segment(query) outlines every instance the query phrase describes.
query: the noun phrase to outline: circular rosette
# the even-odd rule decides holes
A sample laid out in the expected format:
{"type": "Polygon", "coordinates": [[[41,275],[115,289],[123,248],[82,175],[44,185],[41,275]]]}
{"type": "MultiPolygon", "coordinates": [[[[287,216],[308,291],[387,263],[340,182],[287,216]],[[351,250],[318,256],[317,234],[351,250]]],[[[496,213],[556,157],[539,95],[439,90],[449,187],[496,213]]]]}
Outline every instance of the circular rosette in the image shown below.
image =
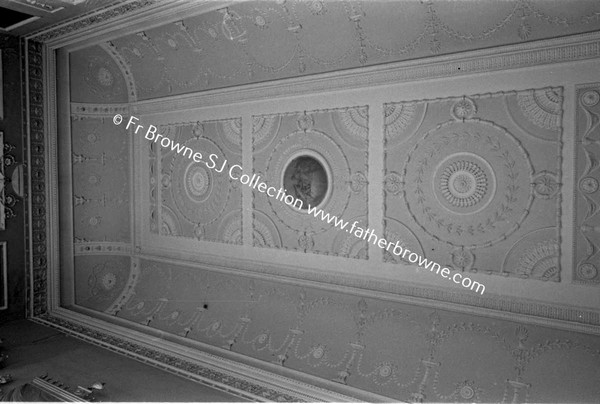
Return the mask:
{"type": "Polygon", "coordinates": [[[466,120],[462,122],[448,122],[427,133],[413,148],[405,165],[403,175],[405,179],[404,194],[410,214],[426,233],[451,245],[474,247],[493,244],[504,239],[518,228],[526,216],[533,199],[530,185],[533,169],[526,152],[515,138],[504,129],[490,122],[475,120],[466,120]]]}
{"type": "Polygon", "coordinates": [[[542,171],[535,176],[533,180],[532,186],[535,196],[544,199],[550,199],[556,196],[560,189],[560,184],[556,175],[552,173],[546,171],[542,171]]]}
{"type": "Polygon", "coordinates": [[[108,87],[112,85],[114,80],[113,75],[108,69],[104,67],[100,67],[97,72],[97,79],[99,83],[103,86],[108,87]]]}
{"type": "Polygon", "coordinates": [[[589,90],[584,93],[581,97],[581,103],[586,106],[590,107],[594,106],[600,102],[600,95],[597,91],[589,90]]]}
{"type": "Polygon", "coordinates": [[[463,271],[472,269],[475,259],[474,255],[471,251],[462,249],[455,249],[451,254],[452,268],[463,271]]]}
{"type": "MultiPolygon", "coordinates": [[[[171,183],[172,194],[177,209],[185,219],[192,223],[206,225],[220,218],[226,206],[230,191],[229,178],[226,172],[216,173],[207,167],[204,161],[197,162],[187,157],[189,152],[185,156],[177,154],[172,162],[171,183]]],[[[184,145],[195,151],[202,150],[204,156],[208,156],[213,153],[219,156],[224,156],[223,152],[211,141],[205,138],[191,138],[184,145]]]]}
{"type": "Polygon", "coordinates": [[[312,366],[317,366],[327,359],[328,350],[326,346],[320,344],[315,346],[311,347],[308,353],[307,360],[308,364],[312,366]]]}
{"type": "Polygon", "coordinates": [[[277,189],[284,188],[286,195],[292,196],[296,200],[303,200],[302,209],[288,205],[275,197],[269,197],[268,201],[275,216],[288,227],[300,233],[318,233],[328,229],[333,225],[307,214],[308,205],[315,206],[333,216],[342,217],[350,198],[350,194],[346,185],[351,181],[349,165],[340,147],[328,136],[324,133],[312,130],[307,130],[300,132],[294,132],[282,139],[276,146],[267,163],[266,182],[277,189]]]}
{"type": "Polygon", "coordinates": [[[580,190],[588,194],[591,194],[595,192],[599,189],[599,185],[598,180],[592,177],[586,177],[581,180],[579,184],[580,190]]]}
{"type": "Polygon", "coordinates": [[[118,69],[112,64],[95,56],[89,58],[88,69],[85,79],[89,86],[95,89],[101,89],[102,87],[111,88],[115,82],[115,78],[120,76],[118,69]]]}
{"type": "MultiPolygon", "coordinates": [[[[77,303],[85,307],[100,311],[106,311],[119,296],[125,287],[129,278],[130,272],[130,267],[128,258],[116,258],[99,263],[93,266],[91,271],[87,278],[87,290],[83,287],[77,292],[76,297],[77,303]]],[[[84,279],[78,280],[78,283],[84,279]]]]}
{"type": "Polygon", "coordinates": [[[589,262],[584,262],[578,266],[576,272],[578,280],[583,281],[594,281],[596,282],[600,280],[598,276],[598,270],[595,265],[589,262]]]}
{"type": "Polygon", "coordinates": [[[268,347],[270,340],[270,336],[268,331],[263,331],[252,340],[252,344],[253,348],[257,351],[261,351],[268,348],[268,347]]]}
{"type": "Polygon", "coordinates": [[[371,374],[371,377],[374,383],[378,385],[383,386],[389,383],[396,381],[398,376],[398,367],[396,364],[389,362],[384,362],[377,365],[377,366],[371,374]]]}
{"type": "Polygon", "coordinates": [[[390,172],[385,176],[384,181],[384,189],[386,193],[393,195],[398,195],[402,192],[403,181],[400,175],[394,172],[390,172]]]}
{"type": "Polygon", "coordinates": [[[451,114],[455,119],[459,120],[471,118],[477,111],[477,107],[473,100],[464,96],[462,99],[454,103],[451,110],[451,114]]]}
{"type": "Polygon", "coordinates": [[[480,395],[482,392],[482,390],[476,386],[474,381],[468,380],[464,381],[456,384],[456,389],[451,396],[454,400],[472,402],[480,402],[480,395]]]}
{"type": "Polygon", "coordinates": [[[476,213],[484,209],[492,200],[495,194],[496,180],[493,170],[486,160],[472,153],[456,153],[446,157],[439,165],[441,167],[435,170],[433,181],[433,191],[438,203],[450,212],[461,215],[476,213]]]}

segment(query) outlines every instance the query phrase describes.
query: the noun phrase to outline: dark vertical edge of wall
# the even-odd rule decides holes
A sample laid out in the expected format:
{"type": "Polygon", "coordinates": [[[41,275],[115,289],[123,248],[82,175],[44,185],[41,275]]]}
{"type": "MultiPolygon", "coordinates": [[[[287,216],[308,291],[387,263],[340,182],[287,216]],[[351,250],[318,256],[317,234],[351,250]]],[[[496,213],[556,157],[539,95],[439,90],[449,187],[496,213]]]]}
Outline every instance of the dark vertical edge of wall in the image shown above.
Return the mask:
{"type": "Polygon", "coordinates": [[[23,76],[21,67],[22,53],[19,39],[13,35],[0,33],[0,48],[2,48],[2,91],[4,115],[0,122],[0,129],[4,134],[4,155],[5,160],[0,163],[4,165],[5,184],[4,191],[5,196],[12,196],[12,202],[5,201],[5,208],[1,214],[5,214],[5,229],[0,231],[0,241],[6,241],[7,291],[7,308],[0,311],[0,322],[24,318],[26,302],[25,290],[22,286],[25,281],[23,240],[24,236],[23,218],[25,201],[14,193],[10,184],[13,172],[19,164],[24,163],[23,122],[23,95],[22,90],[23,76]]]}

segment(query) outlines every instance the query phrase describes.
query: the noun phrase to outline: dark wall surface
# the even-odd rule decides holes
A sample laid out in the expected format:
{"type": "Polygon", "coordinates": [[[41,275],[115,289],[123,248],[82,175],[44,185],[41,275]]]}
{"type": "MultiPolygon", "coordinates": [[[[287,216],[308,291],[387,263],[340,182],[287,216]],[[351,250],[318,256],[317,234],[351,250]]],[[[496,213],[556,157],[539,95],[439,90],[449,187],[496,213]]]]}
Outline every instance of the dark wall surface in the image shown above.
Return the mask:
{"type": "MultiPolygon", "coordinates": [[[[4,178],[3,190],[0,194],[0,214],[4,216],[4,227],[0,226],[0,242],[7,243],[1,247],[6,250],[6,261],[0,265],[0,308],[7,304],[7,308],[0,311],[0,323],[11,320],[25,317],[26,294],[25,289],[25,217],[23,195],[23,179],[19,172],[23,169],[24,155],[23,132],[23,111],[21,57],[20,43],[17,37],[4,34],[0,34],[0,45],[2,60],[2,84],[3,110],[0,116],[0,132],[3,132],[3,147],[4,158],[2,159],[4,178]],[[4,276],[6,276],[8,295],[4,296],[4,276]]],[[[4,259],[1,251],[0,253],[0,259],[4,259]]]]}

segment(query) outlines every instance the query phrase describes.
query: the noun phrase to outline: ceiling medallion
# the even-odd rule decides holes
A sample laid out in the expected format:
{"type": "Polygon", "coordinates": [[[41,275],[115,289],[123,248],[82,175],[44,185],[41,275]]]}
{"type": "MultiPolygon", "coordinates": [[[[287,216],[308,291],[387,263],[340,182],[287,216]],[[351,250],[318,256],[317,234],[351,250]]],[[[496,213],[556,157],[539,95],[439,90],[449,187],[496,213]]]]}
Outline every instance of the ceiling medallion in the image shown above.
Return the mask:
{"type": "Polygon", "coordinates": [[[471,161],[462,160],[458,160],[447,166],[442,173],[440,180],[440,186],[442,193],[448,202],[454,206],[461,207],[469,207],[479,203],[486,193],[488,188],[488,180],[486,174],[478,165],[471,161]]]}
{"type": "Polygon", "coordinates": [[[434,192],[438,201],[449,211],[456,214],[476,213],[488,206],[495,194],[496,182],[495,174],[489,163],[480,156],[472,153],[463,152],[450,155],[441,162],[433,174],[433,180],[434,192]]]}
{"type": "Polygon", "coordinates": [[[310,151],[306,151],[297,154],[292,157],[284,169],[282,183],[287,192],[303,202],[302,209],[308,209],[309,206],[319,206],[326,202],[330,193],[330,183],[331,175],[323,158],[310,151]]]}
{"type": "Polygon", "coordinates": [[[533,192],[531,188],[532,165],[520,143],[507,131],[490,122],[469,119],[462,121],[449,121],[425,134],[409,153],[404,166],[403,175],[406,179],[402,191],[410,215],[426,233],[454,246],[476,247],[499,242],[515,231],[526,217],[533,199],[533,192]]]}

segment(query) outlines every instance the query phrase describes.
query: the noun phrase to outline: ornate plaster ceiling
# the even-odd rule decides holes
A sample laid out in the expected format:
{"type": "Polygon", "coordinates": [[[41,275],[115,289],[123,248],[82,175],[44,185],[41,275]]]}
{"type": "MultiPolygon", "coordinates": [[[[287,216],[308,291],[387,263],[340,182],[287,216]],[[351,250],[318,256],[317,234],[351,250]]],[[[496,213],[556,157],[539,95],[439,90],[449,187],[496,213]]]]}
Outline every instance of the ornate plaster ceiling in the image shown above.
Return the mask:
{"type": "Polygon", "coordinates": [[[10,30],[11,33],[17,35],[26,35],[47,28],[74,18],[82,16],[91,12],[124,2],[123,0],[0,0],[0,7],[31,15],[31,18],[10,30]]]}
{"type": "MultiPolygon", "coordinates": [[[[429,1],[310,1],[274,0],[235,3],[227,7],[115,39],[107,45],[116,51],[113,57],[121,57],[127,64],[134,80],[138,99],[147,99],[338,70],[459,52],[600,30],[600,3],[593,0],[564,1],[528,0],[486,2],[437,0],[429,1]]],[[[85,51],[72,54],[73,59],[85,58],[85,51]]]]}

